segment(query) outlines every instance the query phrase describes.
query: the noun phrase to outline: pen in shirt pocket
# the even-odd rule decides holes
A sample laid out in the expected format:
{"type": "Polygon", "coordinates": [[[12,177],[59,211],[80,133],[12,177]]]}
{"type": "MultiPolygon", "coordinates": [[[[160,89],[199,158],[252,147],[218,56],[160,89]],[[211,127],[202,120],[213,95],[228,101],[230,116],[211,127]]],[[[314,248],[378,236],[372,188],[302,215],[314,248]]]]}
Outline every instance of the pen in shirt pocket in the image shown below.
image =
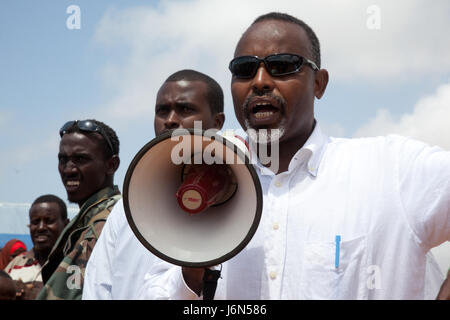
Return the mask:
{"type": "Polygon", "coordinates": [[[340,247],[341,237],[340,235],[336,235],[335,240],[335,268],[337,269],[339,267],[340,251],[340,247]]]}

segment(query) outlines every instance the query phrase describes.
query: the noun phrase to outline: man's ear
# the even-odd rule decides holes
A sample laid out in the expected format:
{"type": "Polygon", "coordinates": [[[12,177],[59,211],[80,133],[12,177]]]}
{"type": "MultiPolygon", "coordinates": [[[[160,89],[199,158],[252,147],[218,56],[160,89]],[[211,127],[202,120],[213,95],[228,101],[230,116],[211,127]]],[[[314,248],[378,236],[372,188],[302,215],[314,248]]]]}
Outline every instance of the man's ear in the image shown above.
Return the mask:
{"type": "Polygon", "coordinates": [[[326,89],[328,83],[329,77],[328,71],[325,69],[321,69],[315,73],[315,84],[314,93],[316,98],[319,99],[322,97],[326,89]]]}
{"type": "Polygon", "coordinates": [[[214,116],[214,128],[218,129],[219,131],[222,128],[225,120],[225,114],[222,112],[218,113],[217,112],[214,116]]]}
{"type": "Polygon", "coordinates": [[[108,159],[106,163],[107,167],[107,174],[110,175],[114,175],[120,164],[120,157],[119,159],[118,155],[114,155],[109,159],[108,159]]]}

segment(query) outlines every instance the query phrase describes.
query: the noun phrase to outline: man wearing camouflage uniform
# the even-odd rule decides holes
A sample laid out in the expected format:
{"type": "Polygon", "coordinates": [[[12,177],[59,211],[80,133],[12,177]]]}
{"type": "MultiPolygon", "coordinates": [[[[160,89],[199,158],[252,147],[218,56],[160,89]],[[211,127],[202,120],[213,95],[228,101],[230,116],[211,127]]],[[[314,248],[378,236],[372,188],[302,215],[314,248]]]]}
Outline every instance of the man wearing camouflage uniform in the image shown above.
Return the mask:
{"type": "Polygon", "coordinates": [[[106,220],[113,207],[121,197],[118,187],[114,185],[114,174],[120,163],[119,154],[119,141],[115,132],[108,126],[100,121],[92,120],[69,121],[60,130],[61,139],[58,157],[59,161],[58,168],[70,202],[78,203],[80,210],[78,214],[62,232],[42,269],[42,277],[45,285],[36,299],[81,299],[85,267],[106,220]]]}

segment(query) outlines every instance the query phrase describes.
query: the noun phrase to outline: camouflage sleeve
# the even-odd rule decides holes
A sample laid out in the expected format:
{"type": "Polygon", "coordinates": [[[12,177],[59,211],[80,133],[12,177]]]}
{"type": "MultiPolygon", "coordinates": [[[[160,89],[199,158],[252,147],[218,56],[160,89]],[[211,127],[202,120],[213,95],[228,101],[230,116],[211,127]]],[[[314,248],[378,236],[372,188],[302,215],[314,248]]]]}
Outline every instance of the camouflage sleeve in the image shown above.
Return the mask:
{"type": "Polygon", "coordinates": [[[67,255],[65,257],[39,294],[37,299],[58,299],[81,300],[85,269],[89,258],[105,223],[105,219],[101,219],[96,221],[88,226],[81,234],[72,251],[67,255]]]}

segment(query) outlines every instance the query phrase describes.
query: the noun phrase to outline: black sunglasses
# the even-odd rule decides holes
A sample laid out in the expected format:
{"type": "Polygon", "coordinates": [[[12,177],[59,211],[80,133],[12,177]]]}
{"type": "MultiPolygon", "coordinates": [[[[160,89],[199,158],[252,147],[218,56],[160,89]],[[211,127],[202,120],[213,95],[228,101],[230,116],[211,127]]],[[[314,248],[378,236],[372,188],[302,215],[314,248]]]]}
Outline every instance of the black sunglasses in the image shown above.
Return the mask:
{"type": "Polygon", "coordinates": [[[299,71],[303,65],[309,65],[314,71],[318,71],[319,69],[316,64],[312,61],[299,55],[287,53],[282,53],[280,54],[275,54],[267,56],[264,58],[260,58],[256,56],[242,56],[234,58],[229,65],[229,69],[234,76],[238,78],[253,78],[255,75],[259,67],[261,62],[263,62],[268,72],[271,76],[282,76],[295,73],[299,71]]]}
{"type": "Polygon", "coordinates": [[[64,124],[59,131],[60,137],[63,137],[72,126],[76,124],[81,131],[90,132],[96,132],[102,135],[103,139],[104,138],[113,154],[115,154],[112,144],[108,137],[102,128],[96,124],[92,121],[88,120],[77,120],[73,121],[69,121],[64,124]]]}

